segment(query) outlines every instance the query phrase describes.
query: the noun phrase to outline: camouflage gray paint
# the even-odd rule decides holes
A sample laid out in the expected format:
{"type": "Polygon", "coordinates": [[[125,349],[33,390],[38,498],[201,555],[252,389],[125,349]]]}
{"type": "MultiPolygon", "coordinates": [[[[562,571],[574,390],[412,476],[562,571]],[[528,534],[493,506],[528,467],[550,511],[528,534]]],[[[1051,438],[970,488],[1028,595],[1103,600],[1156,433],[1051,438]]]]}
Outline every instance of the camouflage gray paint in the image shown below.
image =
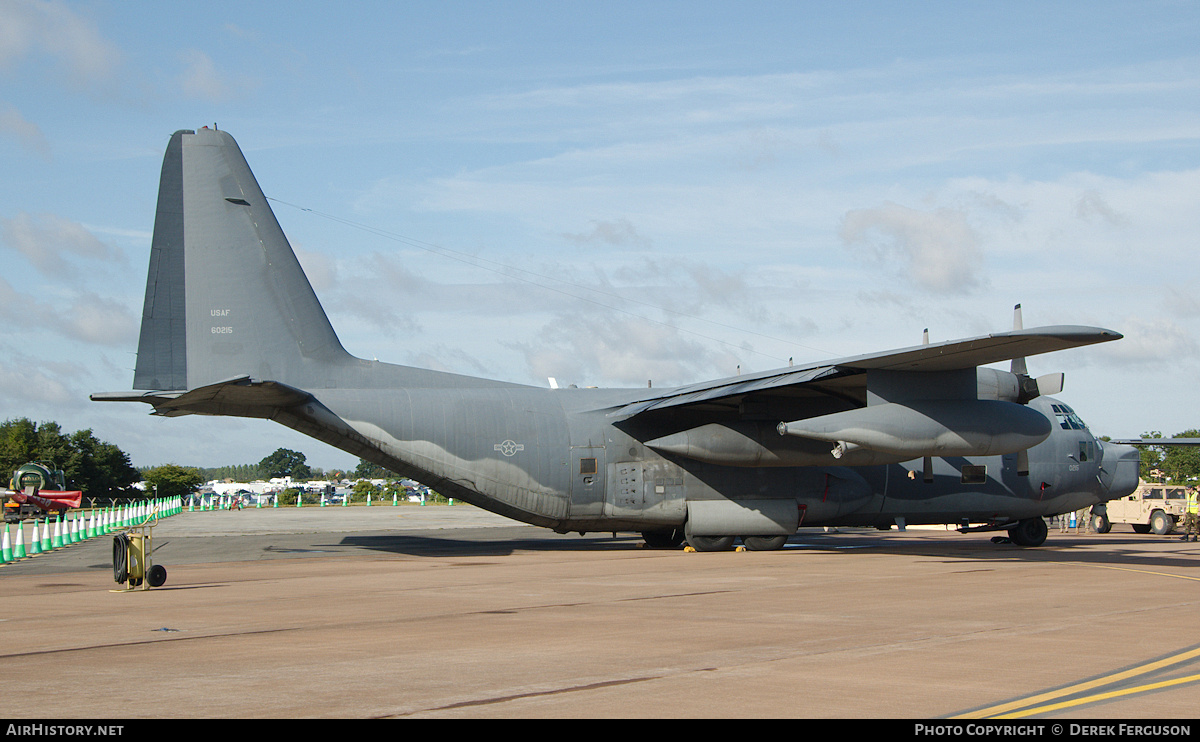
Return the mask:
{"type": "Polygon", "coordinates": [[[725,548],[733,535],[761,548],[776,548],[801,525],[983,524],[988,528],[1033,529],[1018,541],[1037,543],[1040,517],[1090,506],[1130,493],[1137,484],[1137,451],[1126,446],[1101,445],[1064,405],[1040,394],[1038,383],[1024,373],[1023,356],[1119,339],[1111,330],[1071,326],[1036,328],[878,353],[668,389],[546,389],[358,359],[345,352],[234,139],[225,132],[207,129],[175,132],[164,157],[134,386],[143,391],[93,394],[94,401],[145,401],[160,415],[208,414],[269,418],[455,497],[524,522],[564,531],[640,531],[652,537],[682,532],[699,548],[725,548]],[[978,367],[1015,358],[1014,373],[978,367]]]}

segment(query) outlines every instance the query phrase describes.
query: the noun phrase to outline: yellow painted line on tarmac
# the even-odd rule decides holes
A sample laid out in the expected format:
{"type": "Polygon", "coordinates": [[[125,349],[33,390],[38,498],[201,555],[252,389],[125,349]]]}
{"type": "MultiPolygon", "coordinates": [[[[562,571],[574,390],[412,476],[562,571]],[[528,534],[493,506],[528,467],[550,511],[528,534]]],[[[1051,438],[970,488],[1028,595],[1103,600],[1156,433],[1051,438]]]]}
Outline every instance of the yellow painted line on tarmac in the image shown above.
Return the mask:
{"type": "MultiPolygon", "coordinates": [[[[1046,705],[1041,704],[1149,673],[1200,657],[1200,647],[1178,655],[1110,675],[1020,700],[975,711],[952,718],[1020,718],[1038,713],[1044,713],[1108,699],[1200,681],[1200,674],[1109,692],[1096,694],[1077,699],[1046,705]]],[[[1200,581],[1200,577],[1150,570],[1099,564],[1079,564],[1084,566],[1152,575],[1185,580],[1200,581]]]]}
{"type": "Polygon", "coordinates": [[[1164,688],[1200,681],[1200,674],[1114,691],[1106,692],[1045,706],[1037,706],[1009,714],[1000,715],[992,718],[1007,719],[1023,718],[1036,714],[1044,713],[1135,694],[1157,690],[1164,688]]]}
{"type": "Polygon", "coordinates": [[[1152,672],[1200,657],[1200,647],[1180,654],[1117,673],[1027,698],[967,713],[953,718],[1018,718],[1036,713],[1042,713],[1061,708],[1149,690],[1196,681],[1200,675],[1195,675],[1170,681],[1112,692],[1047,706],[1038,706],[1067,696],[1091,690],[1152,672]]]}
{"type": "Polygon", "coordinates": [[[1091,565],[1085,565],[1098,568],[1139,573],[1148,574],[1186,580],[1200,581],[1200,576],[1190,576],[1150,570],[1129,568],[1112,566],[1108,565],[1093,564],[1091,565]]]}

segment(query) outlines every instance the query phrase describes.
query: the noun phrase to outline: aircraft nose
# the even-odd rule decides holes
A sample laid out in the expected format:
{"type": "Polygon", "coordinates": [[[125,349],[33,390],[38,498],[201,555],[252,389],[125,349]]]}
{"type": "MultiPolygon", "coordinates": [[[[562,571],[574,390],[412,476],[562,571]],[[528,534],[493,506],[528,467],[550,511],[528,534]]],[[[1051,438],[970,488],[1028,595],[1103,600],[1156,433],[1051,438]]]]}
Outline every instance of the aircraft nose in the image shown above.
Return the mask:
{"type": "Polygon", "coordinates": [[[1117,499],[1130,494],[1136,490],[1139,480],[1140,452],[1132,446],[1119,444],[1105,444],[1103,457],[1101,463],[1101,482],[1107,491],[1107,499],[1117,499]]]}

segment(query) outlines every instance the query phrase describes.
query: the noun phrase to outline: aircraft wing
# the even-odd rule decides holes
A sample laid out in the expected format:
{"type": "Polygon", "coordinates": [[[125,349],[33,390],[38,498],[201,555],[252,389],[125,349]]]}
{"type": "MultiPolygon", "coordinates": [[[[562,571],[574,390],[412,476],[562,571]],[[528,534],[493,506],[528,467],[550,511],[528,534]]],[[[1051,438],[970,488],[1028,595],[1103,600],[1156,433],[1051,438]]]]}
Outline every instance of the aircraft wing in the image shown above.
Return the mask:
{"type": "Polygon", "coordinates": [[[1135,446],[1142,445],[1152,446],[1187,445],[1200,445],[1200,438],[1130,438],[1128,439],[1112,439],[1106,442],[1117,444],[1131,445],[1135,446]]]}
{"type": "Polygon", "coordinates": [[[760,394],[801,392],[805,386],[826,386],[843,394],[852,394],[855,387],[865,387],[865,373],[870,370],[933,372],[966,369],[1007,360],[1120,339],[1120,334],[1106,329],[1082,326],[1048,326],[992,334],[975,338],[947,341],[821,362],[814,364],[722,379],[666,390],[663,394],[644,398],[614,410],[608,416],[620,422],[654,410],[739,399],[760,394]]]}

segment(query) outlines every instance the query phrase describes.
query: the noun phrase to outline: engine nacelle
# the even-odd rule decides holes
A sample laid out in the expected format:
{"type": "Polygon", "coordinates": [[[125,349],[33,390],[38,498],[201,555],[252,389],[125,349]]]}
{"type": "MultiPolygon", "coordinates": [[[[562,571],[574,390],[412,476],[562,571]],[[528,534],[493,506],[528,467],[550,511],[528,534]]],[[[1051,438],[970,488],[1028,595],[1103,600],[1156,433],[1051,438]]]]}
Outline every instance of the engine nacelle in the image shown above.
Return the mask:
{"type": "Polygon", "coordinates": [[[1060,372],[1048,374],[1036,378],[990,368],[977,368],[977,398],[1012,402],[1024,404],[1038,396],[1059,394],[1062,390],[1064,383],[1064,374],[1060,372]]]}

